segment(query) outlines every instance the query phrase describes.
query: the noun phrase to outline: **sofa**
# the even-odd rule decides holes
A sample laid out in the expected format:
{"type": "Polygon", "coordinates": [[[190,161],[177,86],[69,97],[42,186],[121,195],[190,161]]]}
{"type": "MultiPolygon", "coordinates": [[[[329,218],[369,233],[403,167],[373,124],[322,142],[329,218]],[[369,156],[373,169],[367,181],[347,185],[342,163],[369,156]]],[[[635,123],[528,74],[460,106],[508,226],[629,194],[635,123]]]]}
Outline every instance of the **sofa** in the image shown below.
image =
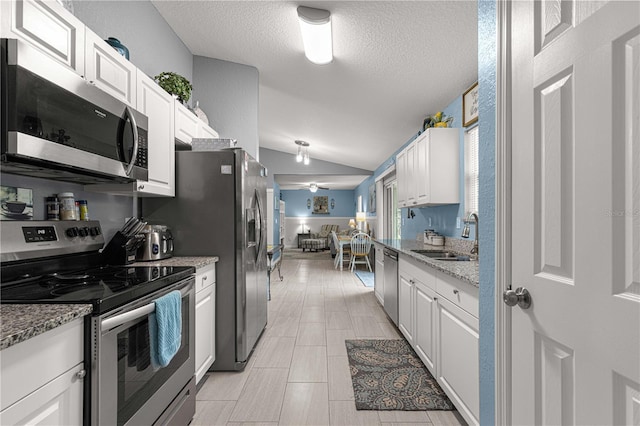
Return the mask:
{"type": "Polygon", "coordinates": [[[323,225],[318,233],[311,233],[310,238],[313,239],[320,239],[325,241],[324,248],[328,248],[331,242],[331,231],[335,231],[337,233],[339,229],[339,225],[332,225],[327,224],[323,225]]]}

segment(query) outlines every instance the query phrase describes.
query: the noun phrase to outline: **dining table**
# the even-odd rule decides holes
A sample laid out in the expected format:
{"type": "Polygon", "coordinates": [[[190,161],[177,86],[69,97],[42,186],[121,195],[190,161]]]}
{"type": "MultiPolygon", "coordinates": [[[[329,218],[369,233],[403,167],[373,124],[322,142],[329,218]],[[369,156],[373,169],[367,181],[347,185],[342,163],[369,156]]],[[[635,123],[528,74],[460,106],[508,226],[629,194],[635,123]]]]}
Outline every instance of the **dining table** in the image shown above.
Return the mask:
{"type": "Polygon", "coordinates": [[[338,245],[337,249],[338,263],[337,261],[335,266],[336,270],[339,262],[340,266],[340,270],[342,271],[343,270],[344,258],[344,248],[345,246],[349,246],[351,242],[351,236],[345,235],[339,235],[338,238],[338,245]]]}

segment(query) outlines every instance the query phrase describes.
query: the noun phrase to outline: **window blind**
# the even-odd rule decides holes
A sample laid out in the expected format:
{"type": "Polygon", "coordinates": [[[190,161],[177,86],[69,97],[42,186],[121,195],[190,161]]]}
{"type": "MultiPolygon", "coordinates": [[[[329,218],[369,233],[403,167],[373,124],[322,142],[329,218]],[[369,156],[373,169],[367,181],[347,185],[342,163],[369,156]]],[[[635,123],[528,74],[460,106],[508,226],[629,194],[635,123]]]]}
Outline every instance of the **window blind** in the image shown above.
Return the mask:
{"type": "Polygon", "coordinates": [[[478,212],[479,169],[479,126],[474,127],[465,133],[464,163],[465,167],[465,207],[466,215],[472,212],[478,212]]]}

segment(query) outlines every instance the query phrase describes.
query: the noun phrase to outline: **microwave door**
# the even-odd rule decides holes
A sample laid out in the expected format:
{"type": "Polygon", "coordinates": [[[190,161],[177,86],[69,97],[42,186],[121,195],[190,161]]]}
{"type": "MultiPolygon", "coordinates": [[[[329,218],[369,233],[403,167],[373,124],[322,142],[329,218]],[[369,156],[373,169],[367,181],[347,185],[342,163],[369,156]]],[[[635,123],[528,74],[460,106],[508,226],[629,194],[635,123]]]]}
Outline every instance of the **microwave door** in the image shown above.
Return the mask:
{"type": "Polygon", "coordinates": [[[125,168],[125,172],[127,176],[130,176],[138,156],[139,144],[139,134],[133,111],[127,106],[125,109],[121,122],[118,134],[118,146],[121,160],[125,168]]]}

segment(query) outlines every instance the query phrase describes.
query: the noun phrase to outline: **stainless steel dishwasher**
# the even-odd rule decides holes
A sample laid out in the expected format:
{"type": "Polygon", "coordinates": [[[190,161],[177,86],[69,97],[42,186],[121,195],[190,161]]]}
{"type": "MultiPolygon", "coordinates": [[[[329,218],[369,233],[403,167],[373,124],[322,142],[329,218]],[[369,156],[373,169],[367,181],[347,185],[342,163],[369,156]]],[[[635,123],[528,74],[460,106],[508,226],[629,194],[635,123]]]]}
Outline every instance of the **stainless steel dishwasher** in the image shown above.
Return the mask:
{"type": "Polygon", "coordinates": [[[398,323],[398,252],[385,248],[384,251],[384,308],[388,315],[397,327],[398,323]]]}

